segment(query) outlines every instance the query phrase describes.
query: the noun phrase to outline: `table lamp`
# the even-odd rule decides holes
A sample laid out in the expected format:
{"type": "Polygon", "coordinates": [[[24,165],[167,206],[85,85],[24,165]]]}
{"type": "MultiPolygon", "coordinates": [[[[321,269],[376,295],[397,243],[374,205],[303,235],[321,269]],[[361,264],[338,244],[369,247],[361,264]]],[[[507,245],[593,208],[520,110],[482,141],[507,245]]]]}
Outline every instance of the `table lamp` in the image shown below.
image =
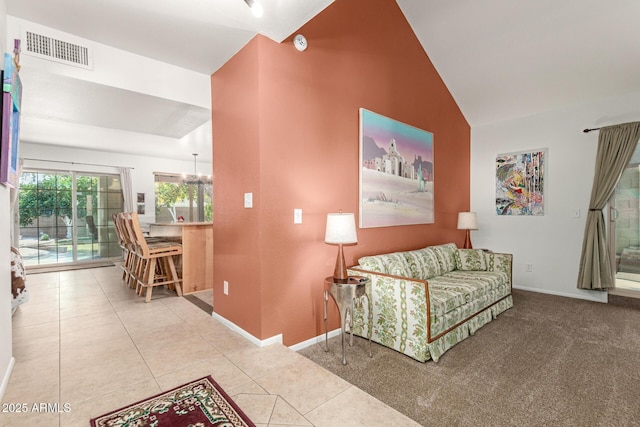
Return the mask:
{"type": "Polygon", "coordinates": [[[353,244],[357,243],[357,237],[355,221],[355,217],[353,213],[341,213],[331,213],[327,214],[327,218],[325,238],[325,243],[330,244],[337,244],[339,247],[333,276],[337,283],[346,283],[348,277],[343,252],[343,244],[353,244]]]}
{"type": "Polygon", "coordinates": [[[466,236],[464,246],[465,249],[471,249],[472,247],[470,236],[470,230],[476,230],[478,229],[476,213],[474,212],[459,212],[458,217],[457,229],[466,230],[466,236]]]}

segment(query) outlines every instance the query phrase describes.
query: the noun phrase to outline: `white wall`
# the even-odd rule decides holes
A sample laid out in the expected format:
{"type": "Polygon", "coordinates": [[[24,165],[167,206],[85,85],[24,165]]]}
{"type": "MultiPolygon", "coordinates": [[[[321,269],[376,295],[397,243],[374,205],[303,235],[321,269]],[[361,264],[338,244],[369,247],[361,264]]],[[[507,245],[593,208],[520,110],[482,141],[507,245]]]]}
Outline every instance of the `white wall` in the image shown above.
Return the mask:
{"type": "Polygon", "coordinates": [[[472,128],[471,147],[471,208],[478,214],[479,230],[471,232],[474,247],[491,249],[495,251],[514,253],[514,287],[535,291],[605,302],[608,296],[604,292],[580,290],[576,286],[584,230],[594,172],[598,132],[582,133],[583,129],[640,120],[640,92],[620,97],[596,100],[535,115],[472,128]],[[497,216],[495,208],[495,158],[497,154],[539,149],[548,148],[545,181],[545,215],[539,217],[497,216]],[[533,272],[525,272],[525,264],[533,264],[533,272]],[[580,210],[580,217],[574,218],[576,210],[580,210]]]}
{"type": "Polygon", "coordinates": [[[0,296],[0,400],[1,400],[7,385],[13,364],[12,351],[11,305],[11,283],[9,259],[10,249],[10,230],[9,193],[9,189],[0,184],[0,254],[0,296]]]}
{"type": "Polygon", "coordinates": [[[170,157],[182,160],[193,159],[192,153],[199,153],[198,161],[211,161],[212,149],[211,119],[182,138],[178,139],[149,134],[93,126],[89,126],[71,122],[55,121],[34,117],[22,116],[21,121],[21,141],[58,145],[79,149],[88,148],[86,142],[90,141],[92,147],[104,147],[104,151],[118,152],[118,148],[134,155],[156,157],[170,157]]]}
{"type": "MultiPolygon", "coordinates": [[[[8,262],[10,250],[10,221],[9,198],[9,189],[0,184],[0,400],[2,399],[10,376],[13,364],[12,351],[11,318],[11,290],[10,267],[8,262]]],[[[5,0],[0,0],[0,46],[6,46],[6,34],[4,30],[6,27],[6,4],[5,0]]],[[[4,49],[0,49],[0,53],[4,54],[4,49]]]]}
{"type": "MultiPolygon", "coordinates": [[[[74,169],[89,172],[119,173],[115,167],[134,167],[131,172],[134,201],[136,193],[145,193],[146,214],[140,216],[140,222],[145,223],[155,222],[155,195],[154,172],[177,173],[193,173],[193,158],[191,154],[179,152],[177,147],[176,158],[171,159],[146,156],[138,156],[78,149],[25,142],[21,142],[20,149],[20,157],[24,159],[24,168],[32,167],[55,168],[62,170],[74,169]],[[84,163],[107,165],[102,167],[77,164],[72,166],[65,163],[56,163],[52,161],[84,163]],[[47,162],[34,161],[25,159],[45,159],[47,162]]],[[[212,167],[211,163],[198,161],[197,165],[199,173],[210,175],[212,167]]]]}

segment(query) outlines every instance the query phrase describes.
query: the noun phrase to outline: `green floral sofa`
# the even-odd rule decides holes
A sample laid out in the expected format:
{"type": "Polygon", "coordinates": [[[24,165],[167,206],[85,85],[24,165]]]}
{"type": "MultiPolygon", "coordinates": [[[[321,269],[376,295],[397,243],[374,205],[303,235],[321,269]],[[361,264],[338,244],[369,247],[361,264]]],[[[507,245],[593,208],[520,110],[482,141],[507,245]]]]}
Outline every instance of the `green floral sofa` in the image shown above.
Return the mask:
{"type": "Polygon", "coordinates": [[[359,259],[359,265],[349,268],[349,275],[370,277],[369,304],[355,309],[353,330],[355,334],[368,338],[371,329],[373,341],[398,351],[422,362],[431,359],[437,362],[441,355],[458,343],[467,338],[513,305],[511,293],[512,287],[512,255],[488,252],[477,249],[459,249],[452,243],[415,250],[363,257],[359,259]],[[369,312],[373,313],[371,323],[364,320],[369,318],[369,312]]]}

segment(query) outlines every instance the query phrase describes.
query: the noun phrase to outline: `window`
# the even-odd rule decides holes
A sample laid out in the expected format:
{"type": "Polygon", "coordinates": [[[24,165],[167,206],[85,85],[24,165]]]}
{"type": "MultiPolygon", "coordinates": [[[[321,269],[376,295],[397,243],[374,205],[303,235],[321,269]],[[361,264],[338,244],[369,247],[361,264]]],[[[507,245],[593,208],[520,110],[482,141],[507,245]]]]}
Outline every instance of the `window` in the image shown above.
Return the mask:
{"type": "Polygon", "coordinates": [[[155,173],[155,204],[156,222],[161,223],[177,222],[180,218],[187,222],[209,222],[213,220],[212,203],[212,183],[210,178],[192,175],[185,177],[181,175],[155,173]]]}
{"type": "Polygon", "coordinates": [[[20,176],[19,191],[20,235],[20,250],[27,266],[61,263],[67,263],[116,257],[122,254],[116,238],[111,217],[112,213],[122,211],[123,199],[119,176],[48,170],[27,170],[20,176]]]}

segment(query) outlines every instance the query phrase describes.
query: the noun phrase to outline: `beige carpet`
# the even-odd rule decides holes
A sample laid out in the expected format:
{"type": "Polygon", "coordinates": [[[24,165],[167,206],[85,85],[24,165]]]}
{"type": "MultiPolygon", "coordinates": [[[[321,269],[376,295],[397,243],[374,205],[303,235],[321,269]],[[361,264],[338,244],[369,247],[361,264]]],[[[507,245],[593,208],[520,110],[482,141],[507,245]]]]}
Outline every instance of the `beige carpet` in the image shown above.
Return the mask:
{"type": "Polygon", "coordinates": [[[514,307],[442,356],[438,363],[430,361],[423,364],[392,350],[373,343],[373,359],[368,358],[367,340],[354,337],[354,348],[347,347],[348,366],[341,365],[339,336],[329,340],[330,353],[323,352],[324,343],[305,348],[300,353],[425,426],[640,426],[640,300],[611,296],[609,305],[531,292],[514,290],[514,307]]]}

